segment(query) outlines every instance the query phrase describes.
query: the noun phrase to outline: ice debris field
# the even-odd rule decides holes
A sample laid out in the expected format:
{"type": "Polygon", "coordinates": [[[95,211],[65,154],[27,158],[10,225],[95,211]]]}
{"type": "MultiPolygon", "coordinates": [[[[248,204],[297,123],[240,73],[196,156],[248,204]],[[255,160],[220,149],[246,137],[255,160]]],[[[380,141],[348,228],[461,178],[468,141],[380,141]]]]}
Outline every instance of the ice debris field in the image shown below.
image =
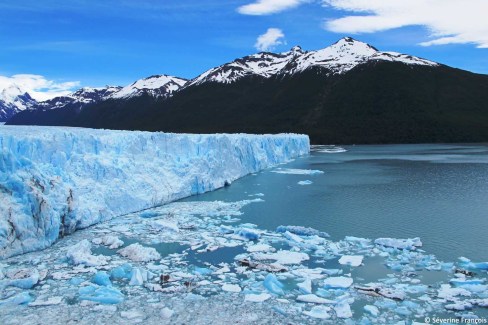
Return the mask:
{"type": "MultiPolygon", "coordinates": [[[[454,262],[443,262],[423,250],[421,238],[361,238],[350,236],[333,241],[326,232],[298,225],[282,225],[274,229],[264,229],[244,221],[246,207],[261,204],[267,199],[265,193],[248,194],[239,201],[182,201],[119,216],[100,211],[96,218],[78,228],[94,225],[58,239],[54,244],[41,251],[9,257],[0,261],[0,324],[232,324],[237,323],[261,324],[422,324],[428,316],[476,321],[487,316],[488,298],[487,272],[488,263],[461,258],[454,262]]],[[[225,185],[239,175],[270,166],[308,150],[308,138],[286,135],[266,138],[234,136],[183,136],[141,133],[94,131],[49,129],[53,131],[40,135],[26,128],[1,133],[1,199],[8,204],[15,204],[22,214],[17,224],[35,222],[43,227],[27,235],[21,243],[31,250],[42,246],[34,246],[59,215],[51,215],[43,205],[54,207],[65,199],[61,191],[81,190],[84,196],[97,189],[100,199],[97,206],[109,211],[111,198],[127,210],[132,206],[123,199],[139,205],[164,203],[165,199],[148,202],[135,194],[138,190],[153,193],[157,180],[161,185],[179,177],[193,190],[179,194],[191,194],[225,185]],[[27,202],[40,202],[40,214],[29,214],[27,202]],[[69,139],[61,150],[68,153],[64,157],[53,144],[60,139],[69,139]],[[218,173],[209,175],[207,159],[214,162],[210,166],[222,166],[218,173]],[[25,197],[6,195],[14,189],[27,190],[25,197]],[[144,159],[141,151],[153,153],[154,160],[144,159]],[[188,172],[194,172],[192,181],[181,176],[188,172]],[[233,159],[219,155],[225,149],[233,159]],[[131,156],[126,161],[118,152],[131,156]],[[58,180],[51,188],[50,177],[58,180]],[[222,146],[210,154],[211,148],[222,146]],[[182,140],[185,146],[176,146],[182,140]],[[218,180],[210,183],[211,176],[218,180]]],[[[289,174],[315,179],[328,176],[319,170],[292,169],[281,166],[270,171],[285,177],[289,174]]],[[[82,211],[93,207],[73,194],[75,205],[68,205],[70,211],[82,211]]],[[[5,217],[1,209],[4,230],[12,220],[5,217]]],[[[4,257],[18,252],[7,249],[3,248],[4,257]]],[[[326,147],[326,154],[340,150],[326,147]]],[[[177,183],[171,183],[172,189],[180,189],[177,183]]]]}
{"type": "Polygon", "coordinates": [[[215,135],[194,135],[47,127],[1,126],[0,138],[0,258],[46,248],[59,238],[75,231],[117,216],[153,207],[192,195],[206,192],[222,187],[243,176],[308,153],[310,149],[308,136],[292,134],[270,135],[219,134],[215,135]]]}
{"type": "Polygon", "coordinates": [[[261,324],[342,324],[421,324],[426,316],[476,319],[488,304],[487,263],[475,262],[462,258],[456,262],[443,262],[422,250],[420,238],[399,239],[389,238],[365,239],[350,236],[338,241],[331,241],[327,233],[297,225],[282,225],[273,230],[260,229],[256,225],[242,222],[243,210],[247,205],[262,204],[267,196],[260,196],[235,202],[205,201],[174,202],[157,208],[116,218],[76,232],[43,251],[12,257],[3,261],[0,274],[0,324],[35,324],[40,322],[89,324],[124,323],[166,324],[235,324],[236,314],[244,323],[261,324]]]}

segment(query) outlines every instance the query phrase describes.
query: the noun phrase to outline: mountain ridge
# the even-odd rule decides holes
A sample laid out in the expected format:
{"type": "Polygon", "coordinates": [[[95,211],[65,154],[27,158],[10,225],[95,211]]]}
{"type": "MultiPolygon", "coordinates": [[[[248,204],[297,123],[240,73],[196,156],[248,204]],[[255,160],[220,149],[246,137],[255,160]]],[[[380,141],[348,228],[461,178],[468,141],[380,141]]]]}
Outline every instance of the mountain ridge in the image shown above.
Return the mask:
{"type": "Polygon", "coordinates": [[[9,120],[8,124],[62,125],[101,128],[194,133],[269,133],[292,132],[309,134],[313,143],[317,144],[452,142],[488,142],[488,76],[469,72],[410,55],[379,51],[371,45],[348,38],[343,38],[329,47],[315,51],[305,51],[297,46],[287,52],[279,53],[262,52],[241,58],[208,70],[191,80],[178,84],[179,88],[163,96],[155,96],[150,92],[142,92],[139,96],[112,98],[88,105],[82,109],[56,109],[48,111],[30,110],[21,112],[9,120]]]}

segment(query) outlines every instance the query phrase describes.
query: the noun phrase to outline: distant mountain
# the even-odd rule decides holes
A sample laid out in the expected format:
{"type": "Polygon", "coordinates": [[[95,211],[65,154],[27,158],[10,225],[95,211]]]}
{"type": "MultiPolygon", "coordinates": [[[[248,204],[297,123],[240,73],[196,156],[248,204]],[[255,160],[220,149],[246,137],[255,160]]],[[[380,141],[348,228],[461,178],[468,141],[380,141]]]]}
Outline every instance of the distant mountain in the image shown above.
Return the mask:
{"type": "Polygon", "coordinates": [[[105,86],[107,87],[95,88],[85,87],[80,89],[73,93],[66,96],[56,97],[52,99],[45,101],[37,103],[37,105],[30,109],[45,111],[45,110],[62,109],[69,107],[75,109],[80,110],[85,106],[103,101],[122,89],[122,87],[105,86]]]}
{"type": "Polygon", "coordinates": [[[312,68],[321,68],[329,74],[342,74],[347,72],[359,65],[374,61],[379,61],[398,62],[412,65],[433,66],[439,66],[434,62],[411,56],[393,52],[382,52],[368,44],[346,37],[326,48],[316,51],[304,51],[298,46],[293,47],[290,51],[278,54],[266,52],[252,55],[241,58],[234,61],[209,70],[191,81],[188,86],[209,82],[232,83],[244,77],[257,76],[268,78],[275,76],[288,76],[301,73],[312,68]]]}
{"type": "Polygon", "coordinates": [[[139,80],[127,86],[112,94],[109,98],[118,99],[124,99],[142,96],[143,95],[148,95],[157,98],[166,98],[186,84],[188,80],[176,77],[165,75],[156,75],[143,79],[139,80]]]}
{"type": "Polygon", "coordinates": [[[180,78],[165,75],[157,75],[139,80],[125,87],[115,86],[109,86],[98,88],[84,87],[68,95],[53,98],[49,100],[38,102],[31,98],[27,92],[20,95],[21,91],[16,87],[12,87],[4,90],[0,95],[0,121],[4,121],[21,111],[28,110],[25,115],[34,114],[51,114],[46,111],[52,111],[59,114],[60,119],[64,118],[66,113],[78,113],[86,107],[101,103],[105,101],[112,100],[136,98],[142,96],[149,96],[155,99],[160,98],[168,98],[176,91],[182,87],[188,80],[180,78]],[[4,104],[6,113],[2,115],[2,99],[6,97],[5,102],[11,105],[4,104]],[[9,95],[3,95],[4,92],[9,95]]]}
{"type": "Polygon", "coordinates": [[[26,91],[22,90],[18,85],[12,85],[0,91],[0,122],[4,122],[17,113],[25,110],[34,107],[37,103],[26,91]]]}
{"type": "Polygon", "coordinates": [[[179,83],[173,80],[175,88],[165,96],[155,96],[154,91],[135,91],[137,96],[117,96],[122,90],[109,98],[81,110],[54,109],[49,111],[29,110],[19,113],[7,123],[14,124],[66,125],[102,128],[201,133],[232,132],[265,133],[296,132],[309,134],[313,143],[388,143],[488,141],[488,76],[471,73],[417,57],[393,52],[382,52],[370,45],[350,38],[344,38],[329,47],[315,51],[304,51],[298,46],[285,53],[260,53],[244,57],[211,69],[192,80],[179,83]]]}

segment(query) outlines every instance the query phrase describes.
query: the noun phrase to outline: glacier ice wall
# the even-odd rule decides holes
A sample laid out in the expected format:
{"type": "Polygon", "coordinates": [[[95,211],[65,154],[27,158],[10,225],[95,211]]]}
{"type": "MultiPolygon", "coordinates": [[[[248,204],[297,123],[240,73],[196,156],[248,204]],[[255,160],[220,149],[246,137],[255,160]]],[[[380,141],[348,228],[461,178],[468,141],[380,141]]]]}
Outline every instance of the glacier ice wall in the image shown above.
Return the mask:
{"type": "Polygon", "coordinates": [[[113,217],[163,204],[183,197],[216,189],[240,177],[286,161],[309,152],[309,138],[305,135],[286,134],[274,135],[253,135],[237,134],[195,135],[48,127],[0,126],[0,258],[44,248],[52,244],[57,238],[113,217]]]}

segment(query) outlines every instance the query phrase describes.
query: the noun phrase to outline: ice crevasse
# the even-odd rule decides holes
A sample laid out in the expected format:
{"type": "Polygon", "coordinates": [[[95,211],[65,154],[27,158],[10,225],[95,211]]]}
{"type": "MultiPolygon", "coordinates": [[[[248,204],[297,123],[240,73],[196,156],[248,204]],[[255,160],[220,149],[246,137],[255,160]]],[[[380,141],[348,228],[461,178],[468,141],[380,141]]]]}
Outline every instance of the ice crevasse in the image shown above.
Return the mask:
{"type": "Polygon", "coordinates": [[[83,129],[79,128],[1,126],[0,134],[0,259],[6,257],[44,248],[55,242],[57,238],[116,216],[157,206],[180,198],[213,190],[226,185],[243,176],[287,161],[295,157],[309,153],[309,138],[305,135],[290,134],[266,135],[228,134],[200,135],[83,129]]]}

